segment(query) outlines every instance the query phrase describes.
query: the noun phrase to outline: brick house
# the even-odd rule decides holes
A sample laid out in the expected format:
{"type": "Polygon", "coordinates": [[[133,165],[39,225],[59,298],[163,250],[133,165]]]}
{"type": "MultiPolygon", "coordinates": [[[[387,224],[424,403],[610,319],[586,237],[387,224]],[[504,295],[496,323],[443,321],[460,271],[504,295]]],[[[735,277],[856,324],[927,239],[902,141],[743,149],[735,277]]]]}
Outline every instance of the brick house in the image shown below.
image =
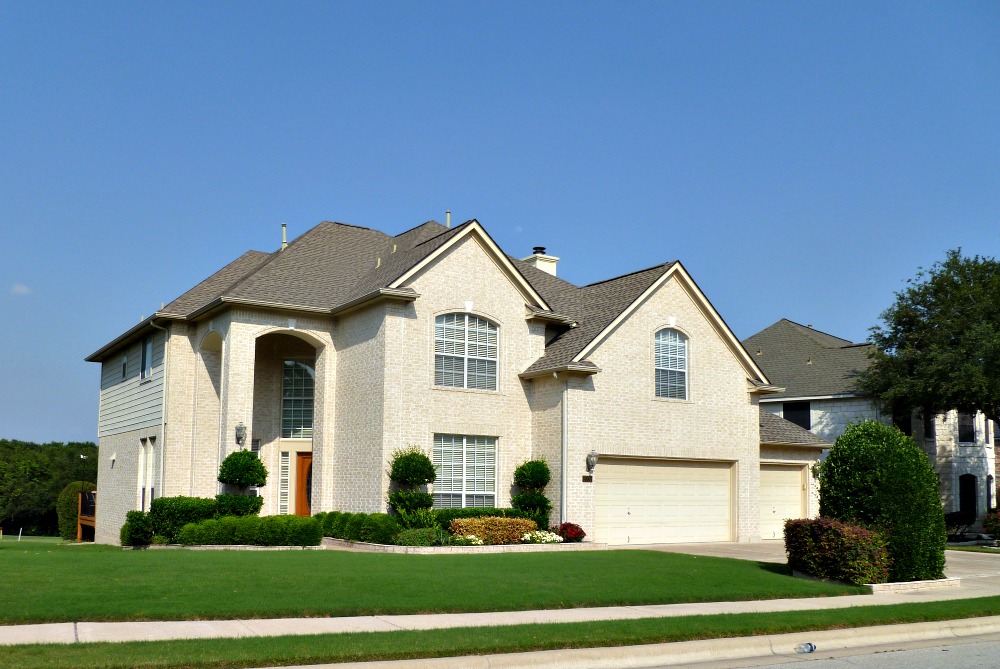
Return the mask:
{"type": "Polygon", "coordinates": [[[743,341],[744,346],[771,381],[784,389],[760,398],[761,411],[774,413],[831,442],[844,432],[848,424],[865,420],[875,420],[895,425],[921,445],[937,471],[946,512],[962,510],[981,519],[989,508],[995,507],[996,446],[1000,444],[997,426],[982,414],[963,414],[954,410],[934,416],[910,415],[884,415],[854,386],[858,372],[867,367],[872,344],[853,342],[783,319],[743,341]]]}
{"type": "Polygon", "coordinates": [[[616,544],[770,539],[783,517],[816,513],[807,470],[827,443],[785,421],[761,423],[758,400],[777,391],[678,261],[585,286],[576,286],[556,277],[557,258],[539,249],[523,260],[506,255],[475,219],[453,228],[431,221],[393,237],[371,229],[325,221],[274,253],[249,251],[86,358],[101,365],[97,541],[114,543],[127,510],[145,508],[157,496],[215,496],[219,463],[229,452],[246,447],[256,452],[269,470],[268,484],[260,489],[266,514],[386,510],[387,464],[395,449],[415,445],[429,454],[439,469],[433,492],[436,506],[507,506],[511,501],[513,468],[527,459],[545,458],[554,477],[546,492],[553,502],[552,520],[581,523],[592,539],[616,544]]]}

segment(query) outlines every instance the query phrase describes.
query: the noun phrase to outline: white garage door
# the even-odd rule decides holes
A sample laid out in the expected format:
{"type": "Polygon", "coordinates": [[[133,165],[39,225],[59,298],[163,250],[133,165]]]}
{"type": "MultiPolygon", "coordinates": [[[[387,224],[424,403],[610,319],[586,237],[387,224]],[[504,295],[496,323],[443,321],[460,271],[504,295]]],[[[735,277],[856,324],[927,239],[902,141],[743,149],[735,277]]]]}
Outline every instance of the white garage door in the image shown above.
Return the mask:
{"type": "Polygon", "coordinates": [[[594,475],[595,495],[595,541],[610,544],[635,544],[728,541],[732,538],[731,489],[732,463],[680,461],[660,461],[603,459],[598,462],[594,475]]]}
{"type": "Polygon", "coordinates": [[[789,518],[801,518],[805,516],[804,499],[804,470],[802,466],[796,465],[791,466],[787,465],[762,464],[760,482],[760,539],[783,539],[784,521],[789,518]]]}

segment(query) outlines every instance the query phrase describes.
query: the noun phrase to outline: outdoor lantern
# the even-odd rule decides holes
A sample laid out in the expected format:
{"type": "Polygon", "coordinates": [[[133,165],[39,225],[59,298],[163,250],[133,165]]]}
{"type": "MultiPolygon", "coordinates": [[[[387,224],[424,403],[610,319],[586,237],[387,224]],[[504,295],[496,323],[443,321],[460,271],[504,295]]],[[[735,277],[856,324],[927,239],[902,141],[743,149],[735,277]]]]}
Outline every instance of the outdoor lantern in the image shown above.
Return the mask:
{"type": "Polygon", "coordinates": [[[592,450],[586,457],[586,464],[588,473],[592,475],[596,466],[598,459],[598,453],[592,450]]]}
{"type": "Polygon", "coordinates": [[[247,428],[242,421],[235,428],[235,435],[236,443],[242,446],[246,439],[247,428]]]}

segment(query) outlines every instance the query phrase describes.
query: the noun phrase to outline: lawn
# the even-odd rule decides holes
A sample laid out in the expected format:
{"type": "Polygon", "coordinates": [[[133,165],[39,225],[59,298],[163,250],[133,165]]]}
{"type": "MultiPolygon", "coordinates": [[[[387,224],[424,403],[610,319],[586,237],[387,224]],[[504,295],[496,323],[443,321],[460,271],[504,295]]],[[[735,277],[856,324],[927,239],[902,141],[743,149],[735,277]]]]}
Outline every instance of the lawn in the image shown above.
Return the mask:
{"type": "Polygon", "coordinates": [[[946,546],[947,550],[971,552],[988,553],[1000,556],[1000,549],[993,547],[983,546],[985,545],[973,546],[946,546]]]}
{"type": "Polygon", "coordinates": [[[790,577],[783,565],[640,550],[451,555],[401,555],[325,551],[204,551],[170,550],[127,551],[107,546],[1,542],[0,551],[0,624],[72,621],[217,619],[496,611],[809,597],[858,594],[860,589],[790,577]]]}
{"type": "Polygon", "coordinates": [[[3,666],[12,669],[110,669],[143,668],[172,669],[236,669],[244,667],[291,665],[522,652],[566,648],[605,647],[772,634],[1000,615],[1000,597],[912,604],[855,607],[847,609],[679,617],[581,623],[468,628],[438,630],[281,637],[60,645],[27,645],[0,648],[3,666]]]}

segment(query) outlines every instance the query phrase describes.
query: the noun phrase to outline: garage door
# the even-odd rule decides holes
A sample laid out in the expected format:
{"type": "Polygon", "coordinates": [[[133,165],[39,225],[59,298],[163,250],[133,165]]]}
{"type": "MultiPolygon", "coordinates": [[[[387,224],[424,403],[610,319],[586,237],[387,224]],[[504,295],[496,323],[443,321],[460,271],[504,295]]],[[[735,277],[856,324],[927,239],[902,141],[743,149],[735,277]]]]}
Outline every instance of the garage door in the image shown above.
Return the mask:
{"type": "Polygon", "coordinates": [[[789,518],[801,518],[806,515],[804,505],[804,468],[798,465],[791,466],[787,465],[762,464],[760,483],[760,539],[783,539],[783,531],[784,521],[789,518]]]}
{"type": "Polygon", "coordinates": [[[660,461],[603,459],[598,462],[594,475],[595,495],[595,541],[610,544],[635,544],[728,541],[732,538],[731,491],[731,463],[679,461],[660,461]]]}

